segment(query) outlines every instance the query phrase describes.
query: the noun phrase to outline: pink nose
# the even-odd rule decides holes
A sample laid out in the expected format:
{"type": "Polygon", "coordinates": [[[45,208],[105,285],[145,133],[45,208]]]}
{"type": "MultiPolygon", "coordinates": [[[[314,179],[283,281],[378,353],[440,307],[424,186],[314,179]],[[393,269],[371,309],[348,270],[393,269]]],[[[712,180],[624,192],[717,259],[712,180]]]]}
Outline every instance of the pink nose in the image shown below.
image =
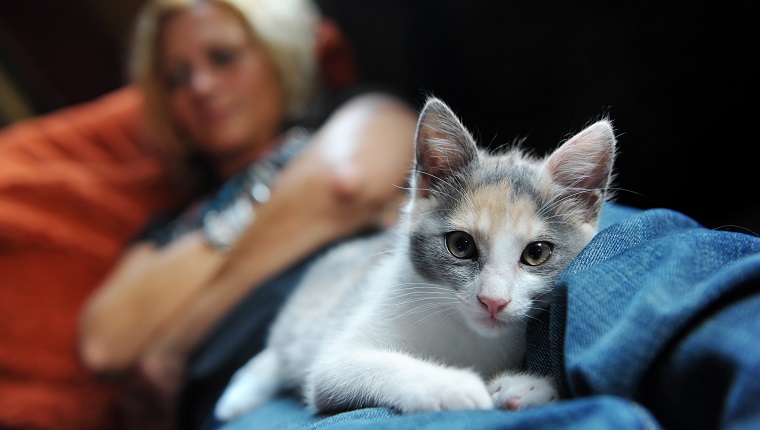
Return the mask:
{"type": "Polygon", "coordinates": [[[486,297],[482,296],[478,296],[479,301],[480,301],[484,308],[488,311],[491,316],[495,316],[499,313],[504,310],[509,303],[509,301],[498,299],[493,299],[486,297]]]}

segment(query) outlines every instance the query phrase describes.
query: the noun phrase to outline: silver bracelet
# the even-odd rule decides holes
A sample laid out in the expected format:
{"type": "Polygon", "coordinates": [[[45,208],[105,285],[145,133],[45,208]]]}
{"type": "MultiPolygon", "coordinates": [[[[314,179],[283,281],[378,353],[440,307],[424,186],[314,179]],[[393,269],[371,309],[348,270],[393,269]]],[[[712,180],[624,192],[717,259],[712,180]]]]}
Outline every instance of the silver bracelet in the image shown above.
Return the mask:
{"type": "Polygon", "coordinates": [[[252,164],[245,173],[243,185],[231,203],[218,210],[210,210],[203,216],[201,230],[202,236],[207,243],[220,252],[226,253],[233,247],[243,233],[253,223],[255,216],[254,206],[266,202],[270,196],[270,187],[282,167],[308,142],[309,134],[302,128],[293,128],[286,135],[283,143],[268,156],[252,164]]]}
{"type": "Polygon", "coordinates": [[[204,240],[215,249],[224,253],[228,252],[234,245],[243,233],[252,223],[255,217],[254,204],[260,204],[266,202],[269,198],[270,192],[268,186],[260,182],[255,182],[251,187],[240,193],[233,203],[220,210],[210,210],[204,215],[201,230],[204,240]]]}
{"type": "Polygon", "coordinates": [[[254,217],[254,212],[252,207],[252,203],[243,199],[237,199],[235,203],[220,211],[209,211],[204,215],[202,228],[201,230],[205,241],[217,250],[225,253],[229,251],[243,232],[251,223],[254,217]]]}

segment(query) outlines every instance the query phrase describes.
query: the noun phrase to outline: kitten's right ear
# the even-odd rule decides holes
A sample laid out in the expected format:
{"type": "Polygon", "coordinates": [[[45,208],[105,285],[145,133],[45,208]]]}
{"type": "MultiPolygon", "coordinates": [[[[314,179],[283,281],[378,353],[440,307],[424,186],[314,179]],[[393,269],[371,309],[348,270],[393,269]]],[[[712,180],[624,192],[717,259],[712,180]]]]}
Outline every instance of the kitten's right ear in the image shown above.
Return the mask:
{"type": "Polygon", "coordinates": [[[477,149],[474,139],[453,111],[444,102],[431,96],[428,100],[419,117],[415,139],[415,167],[411,180],[414,193],[426,199],[439,183],[448,184],[452,178],[477,158],[477,149]]]}

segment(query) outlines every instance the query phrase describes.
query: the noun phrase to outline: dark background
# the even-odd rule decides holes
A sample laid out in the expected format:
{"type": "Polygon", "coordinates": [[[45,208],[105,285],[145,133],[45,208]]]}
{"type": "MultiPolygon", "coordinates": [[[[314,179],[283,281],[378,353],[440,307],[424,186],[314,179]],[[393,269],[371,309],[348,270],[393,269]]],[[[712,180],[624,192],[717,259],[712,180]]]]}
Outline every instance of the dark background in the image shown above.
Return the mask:
{"type": "MultiPolygon", "coordinates": [[[[618,201],[641,208],[666,207],[685,212],[708,227],[760,233],[760,212],[757,147],[760,91],[760,17],[748,1],[673,4],[662,2],[604,2],[580,5],[492,0],[318,0],[324,11],[342,27],[354,46],[363,80],[388,86],[419,108],[427,94],[435,94],[450,104],[485,146],[496,146],[526,137],[526,145],[544,153],[595,120],[608,115],[619,134],[618,201]]],[[[93,98],[124,85],[126,50],[133,17],[144,0],[101,1],[95,0],[0,0],[0,72],[30,114],[39,114],[93,98]]],[[[6,109],[0,120],[7,124],[17,119],[19,110],[6,109]]]]}

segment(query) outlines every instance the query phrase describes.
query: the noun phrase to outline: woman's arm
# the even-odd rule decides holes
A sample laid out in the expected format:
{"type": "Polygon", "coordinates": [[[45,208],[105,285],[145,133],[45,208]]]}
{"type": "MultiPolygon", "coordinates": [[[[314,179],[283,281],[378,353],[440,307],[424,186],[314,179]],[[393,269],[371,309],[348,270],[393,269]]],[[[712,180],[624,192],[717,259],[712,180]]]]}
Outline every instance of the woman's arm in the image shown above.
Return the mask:
{"type": "Polygon", "coordinates": [[[185,301],[200,289],[222,265],[224,258],[204,243],[199,233],[190,233],[163,249],[156,249],[151,243],[138,243],[128,250],[100,287],[84,306],[80,319],[80,354],[84,362],[89,368],[99,371],[112,371],[126,368],[135,363],[138,355],[160,324],[185,301]]]}
{"type": "Polygon", "coordinates": [[[388,205],[397,205],[402,194],[398,186],[403,185],[412,159],[413,139],[416,117],[408,108],[391,98],[377,95],[366,95],[349,102],[335,113],[313,138],[314,142],[284,169],[273,188],[271,199],[257,208],[255,220],[233,249],[226,255],[219,254],[204,243],[199,234],[191,234],[162,250],[154,250],[142,244],[131,251],[85,308],[82,320],[82,356],[89,366],[98,370],[118,370],[144,359],[148,368],[159,373],[169,370],[202,340],[217,321],[241,298],[253,288],[327,243],[349,235],[367,226],[388,205]]]}

